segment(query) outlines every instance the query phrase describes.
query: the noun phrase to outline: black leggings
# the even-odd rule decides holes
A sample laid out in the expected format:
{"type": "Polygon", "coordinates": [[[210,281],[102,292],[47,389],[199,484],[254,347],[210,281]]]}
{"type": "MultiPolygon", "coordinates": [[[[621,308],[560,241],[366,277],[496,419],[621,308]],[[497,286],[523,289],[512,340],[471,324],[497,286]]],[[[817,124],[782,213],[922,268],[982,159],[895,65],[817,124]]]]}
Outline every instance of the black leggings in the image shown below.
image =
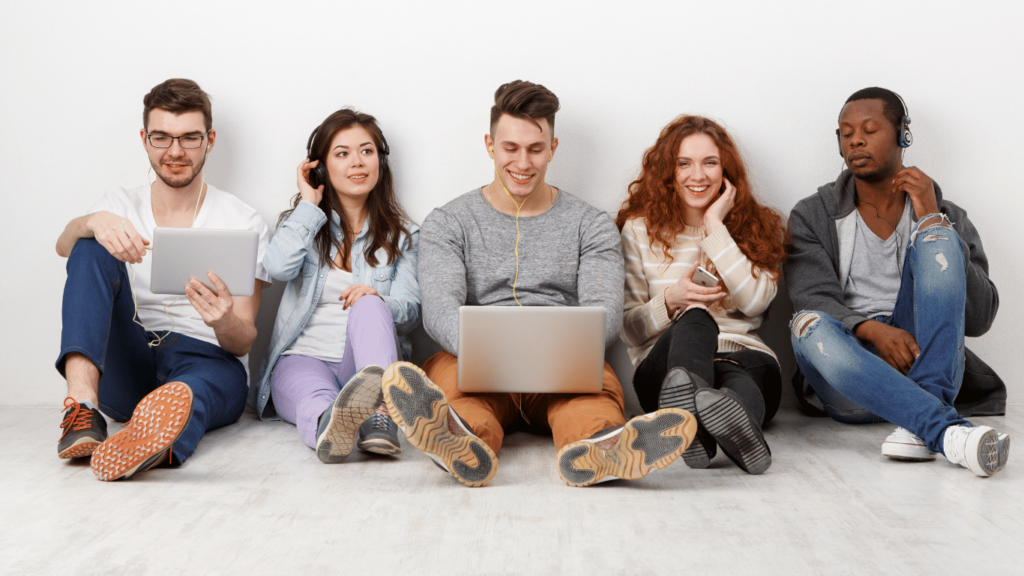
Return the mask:
{"type": "Polygon", "coordinates": [[[781,395],[781,375],[778,363],[767,353],[750,349],[728,352],[717,352],[719,329],[713,317],[703,308],[691,308],[661,335],[646,358],[638,365],[633,378],[633,385],[642,409],[646,412],[657,411],[662,382],[671,368],[682,367],[716,389],[729,389],[736,393],[750,416],[763,425],[773,418],[778,408],[781,395]]]}

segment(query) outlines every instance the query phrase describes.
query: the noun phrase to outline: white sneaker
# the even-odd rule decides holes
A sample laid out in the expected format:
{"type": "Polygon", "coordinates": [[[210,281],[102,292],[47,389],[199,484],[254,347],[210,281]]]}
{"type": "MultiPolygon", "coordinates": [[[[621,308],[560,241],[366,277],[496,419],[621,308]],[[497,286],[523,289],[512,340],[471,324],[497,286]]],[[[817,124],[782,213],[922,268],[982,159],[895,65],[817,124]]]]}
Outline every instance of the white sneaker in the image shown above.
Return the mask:
{"type": "Polygon", "coordinates": [[[894,460],[909,461],[931,461],[936,459],[937,453],[929,450],[926,443],[922,439],[903,427],[897,427],[885,440],[882,445],[882,454],[894,460]]]}
{"type": "Polygon", "coordinates": [[[990,427],[986,426],[978,426],[974,427],[957,425],[947,427],[943,437],[944,451],[947,458],[951,463],[958,464],[970,470],[975,474],[983,477],[990,476],[1002,469],[1007,464],[1009,445],[1009,434],[1000,434],[990,427]]]}

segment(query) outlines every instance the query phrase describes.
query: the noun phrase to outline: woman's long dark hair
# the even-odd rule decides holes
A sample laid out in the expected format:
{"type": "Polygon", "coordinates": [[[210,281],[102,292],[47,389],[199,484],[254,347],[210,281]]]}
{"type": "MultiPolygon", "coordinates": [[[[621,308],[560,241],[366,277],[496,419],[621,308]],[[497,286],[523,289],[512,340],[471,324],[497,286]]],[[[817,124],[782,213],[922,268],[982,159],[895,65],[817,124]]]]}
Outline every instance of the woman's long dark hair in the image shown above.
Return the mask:
{"type": "MultiPolygon", "coordinates": [[[[392,264],[401,254],[399,243],[403,233],[409,238],[409,231],[405,224],[411,221],[396,199],[391,169],[386,167],[383,152],[385,148],[383,135],[374,117],[347,107],[330,115],[320,126],[310,146],[310,160],[320,160],[319,166],[326,166],[330,144],[338,132],[356,126],[364,128],[371,136],[378,155],[380,174],[376,185],[369,194],[366,201],[369,223],[367,242],[364,257],[371,267],[379,264],[375,252],[383,247],[388,254],[387,263],[392,264]]],[[[332,246],[342,255],[340,269],[351,270],[350,255],[354,238],[360,231],[351,231],[335,189],[327,177],[319,207],[329,218],[332,211],[339,215],[342,236],[340,240],[332,234],[330,225],[325,225],[315,234],[314,243],[321,262],[329,261],[331,267],[339,267],[331,257],[332,246]]],[[[278,226],[294,211],[301,199],[301,192],[293,198],[292,208],[280,214],[278,226]]],[[[407,249],[411,244],[411,237],[406,244],[407,249]]]]}

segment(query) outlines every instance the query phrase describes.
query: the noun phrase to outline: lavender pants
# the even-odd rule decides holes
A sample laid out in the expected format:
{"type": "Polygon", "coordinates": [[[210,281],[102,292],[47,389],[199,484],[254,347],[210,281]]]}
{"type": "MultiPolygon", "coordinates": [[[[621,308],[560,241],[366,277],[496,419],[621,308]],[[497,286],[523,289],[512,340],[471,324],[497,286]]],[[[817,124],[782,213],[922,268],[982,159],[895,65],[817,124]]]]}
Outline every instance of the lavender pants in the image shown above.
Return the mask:
{"type": "Polygon", "coordinates": [[[397,361],[396,335],[392,315],[384,302],[376,296],[363,296],[350,308],[346,336],[345,350],[341,362],[328,362],[301,355],[285,355],[280,358],[273,369],[272,382],[272,396],[278,415],[286,421],[296,424],[300,437],[307,446],[314,449],[319,417],[336,398],[342,386],[360,369],[371,364],[386,367],[397,361]]]}

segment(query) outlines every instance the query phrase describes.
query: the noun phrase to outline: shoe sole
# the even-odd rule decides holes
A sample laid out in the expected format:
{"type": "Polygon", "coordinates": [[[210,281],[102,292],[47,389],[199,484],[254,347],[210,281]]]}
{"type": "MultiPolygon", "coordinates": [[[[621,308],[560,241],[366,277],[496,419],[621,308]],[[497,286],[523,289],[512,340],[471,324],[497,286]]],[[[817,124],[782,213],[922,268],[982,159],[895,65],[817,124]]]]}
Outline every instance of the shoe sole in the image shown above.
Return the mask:
{"type": "Polygon", "coordinates": [[[326,428],[317,438],[316,451],[319,460],[325,463],[339,463],[345,460],[352,451],[355,444],[358,429],[362,423],[375,413],[381,402],[381,378],[384,370],[378,366],[365,367],[354,375],[344,386],[334,401],[326,428]]]}
{"type": "Polygon", "coordinates": [[[887,441],[882,444],[882,455],[894,460],[909,462],[920,462],[933,461],[937,458],[937,454],[928,450],[926,446],[887,441]]]}
{"type": "Polygon", "coordinates": [[[390,440],[385,438],[369,438],[356,441],[356,446],[359,450],[372,453],[391,456],[400,454],[402,450],[400,445],[394,443],[390,440]]]}
{"type": "Polygon", "coordinates": [[[429,380],[425,373],[416,366],[406,362],[400,362],[391,365],[384,373],[382,386],[385,403],[394,422],[403,430],[410,444],[432,457],[437,465],[443,468],[464,485],[471,487],[480,487],[491,481],[498,470],[498,462],[495,454],[484,442],[470,432],[451,409],[442,390],[429,380]]]}
{"type": "Polygon", "coordinates": [[[143,398],[135,408],[131,418],[125,427],[100,444],[92,454],[91,468],[100,481],[110,481],[129,478],[138,472],[146,470],[158,461],[180,436],[190,423],[193,405],[193,393],[187,384],[176,382],[161,386],[143,398]]]}
{"type": "Polygon", "coordinates": [[[747,473],[756,475],[764,472],[771,466],[771,455],[763,435],[744,409],[736,400],[717,390],[701,390],[695,399],[698,417],[701,423],[710,433],[726,455],[747,473]]]}
{"type": "Polygon", "coordinates": [[[967,453],[976,456],[977,460],[970,463],[969,469],[977,475],[984,477],[990,476],[1003,469],[1008,461],[1010,439],[1007,434],[1000,434],[991,428],[982,435],[976,438],[969,439],[969,444],[967,448],[967,453]]]}
{"type": "MultiPolygon", "coordinates": [[[[669,383],[669,377],[674,373],[684,375],[684,379],[673,379],[672,385],[662,387],[659,397],[658,409],[675,408],[681,409],[696,415],[696,409],[694,401],[697,388],[687,371],[679,369],[673,369],[665,379],[665,383],[669,383]]],[[[697,435],[682,456],[684,463],[689,467],[695,469],[703,469],[710,466],[711,457],[707,448],[704,444],[699,435],[697,435]]]]}
{"type": "Polygon", "coordinates": [[[91,456],[102,442],[94,439],[86,438],[81,438],[72,445],[66,448],[58,454],[59,458],[64,459],[81,458],[91,456]]]}
{"type": "Polygon", "coordinates": [[[621,479],[632,480],[642,478],[655,469],[665,468],[681,456],[694,439],[697,431],[697,421],[691,413],[677,408],[670,408],[633,418],[619,430],[602,437],[579,441],[563,447],[558,456],[559,476],[570,486],[578,487],[587,486],[606,480],[621,479]]]}

